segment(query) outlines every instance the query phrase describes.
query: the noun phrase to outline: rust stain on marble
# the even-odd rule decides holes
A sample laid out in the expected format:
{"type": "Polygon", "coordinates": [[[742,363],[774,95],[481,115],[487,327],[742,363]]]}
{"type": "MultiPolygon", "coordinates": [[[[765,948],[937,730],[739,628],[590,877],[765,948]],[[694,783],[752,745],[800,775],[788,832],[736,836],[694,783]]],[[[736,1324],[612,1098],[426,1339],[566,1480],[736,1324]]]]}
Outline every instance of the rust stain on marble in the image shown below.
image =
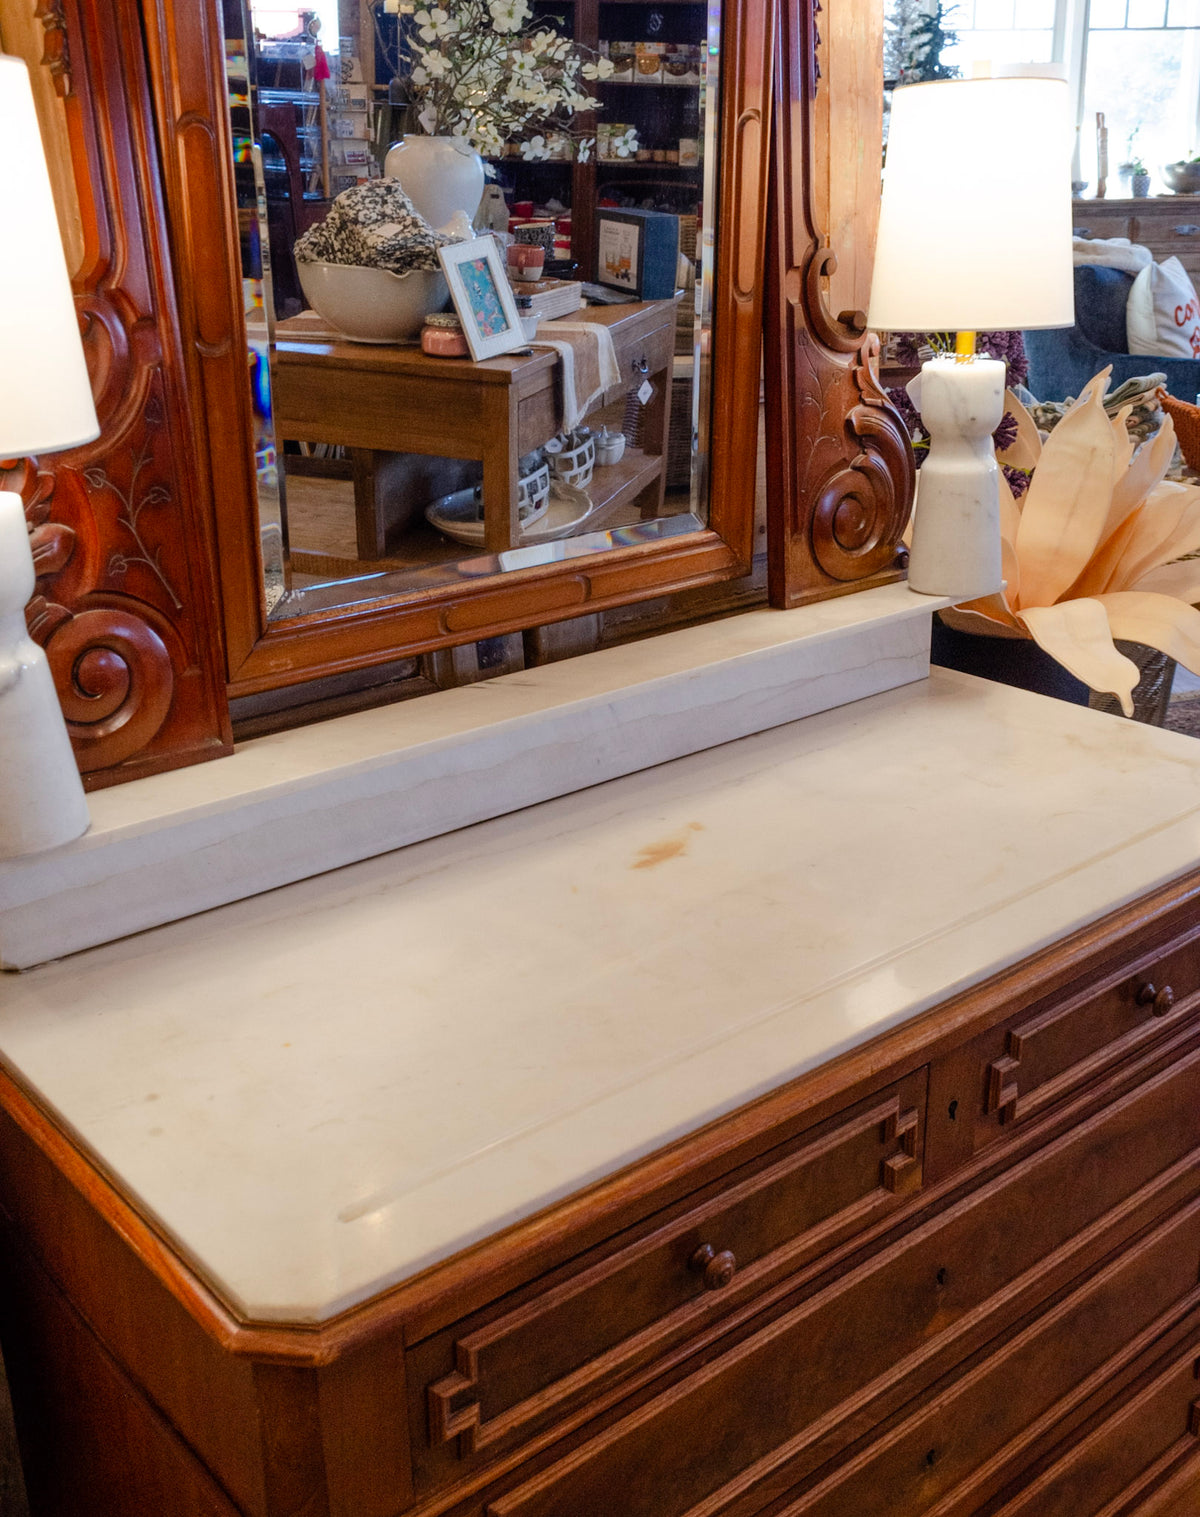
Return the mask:
{"type": "Polygon", "coordinates": [[[645,846],[640,850],[631,868],[637,870],[652,868],[685,854],[691,840],[688,833],[705,830],[702,823],[692,822],[685,829],[645,846]]]}

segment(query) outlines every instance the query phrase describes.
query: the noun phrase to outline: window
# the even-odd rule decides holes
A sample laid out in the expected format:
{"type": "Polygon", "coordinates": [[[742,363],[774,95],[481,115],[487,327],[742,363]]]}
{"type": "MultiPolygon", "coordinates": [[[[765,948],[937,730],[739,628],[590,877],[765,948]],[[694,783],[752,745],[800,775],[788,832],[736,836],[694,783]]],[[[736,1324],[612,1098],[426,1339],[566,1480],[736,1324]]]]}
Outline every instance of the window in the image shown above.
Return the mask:
{"type": "Polygon", "coordinates": [[[1195,154],[1200,144],[1200,0],[1090,0],[1084,37],[1081,100],[1080,175],[1094,188],[1096,180],[1095,113],[1104,111],[1109,135],[1109,194],[1121,192],[1120,165],[1140,158],[1151,174],[1153,190],[1162,164],[1195,154]]]}
{"type": "MultiPolygon", "coordinates": [[[[1151,176],[1151,192],[1164,189],[1159,172],[1162,164],[1200,153],[1200,0],[963,0],[946,6],[943,26],[957,36],[940,58],[969,76],[977,63],[1057,62],[1070,77],[1079,132],[1075,176],[1094,192],[1097,177],[1096,114],[1103,111],[1108,131],[1109,162],[1108,195],[1115,197],[1130,193],[1127,164],[1141,159],[1151,176]]],[[[890,20],[911,8],[911,0],[885,0],[890,20]]]]}

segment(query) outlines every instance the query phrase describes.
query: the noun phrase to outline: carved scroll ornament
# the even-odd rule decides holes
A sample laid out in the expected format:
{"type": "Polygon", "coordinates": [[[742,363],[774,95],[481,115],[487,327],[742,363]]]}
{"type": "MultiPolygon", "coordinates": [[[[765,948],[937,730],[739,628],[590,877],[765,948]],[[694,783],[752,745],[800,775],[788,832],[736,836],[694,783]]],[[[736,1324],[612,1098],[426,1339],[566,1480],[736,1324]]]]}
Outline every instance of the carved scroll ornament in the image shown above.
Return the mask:
{"type": "Polygon", "coordinates": [[[8,463],[0,481],[22,495],[30,530],[38,584],[26,617],[31,634],[46,652],[81,769],[93,787],[228,751],[228,719],[205,541],[196,514],[188,454],[180,445],[187,428],[164,232],[144,212],[158,196],[154,146],[138,115],[145,84],[136,0],[41,0],[36,14],[46,31],[46,63],[66,104],[73,172],[83,218],[84,258],[75,279],[77,308],[101,432],[98,440],[68,452],[8,463]]]}
{"type": "Polygon", "coordinates": [[[824,289],[837,266],[836,256],[818,229],[814,204],[816,99],[819,81],[817,13],[813,0],[791,0],[785,9],[780,67],[777,72],[776,233],[771,252],[767,402],[770,470],[770,584],[774,604],[793,605],[900,575],[901,542],[915,487],[915,470],[907,430],[876,379],[878,344],[858,311],[831,316],[824,289]]]}

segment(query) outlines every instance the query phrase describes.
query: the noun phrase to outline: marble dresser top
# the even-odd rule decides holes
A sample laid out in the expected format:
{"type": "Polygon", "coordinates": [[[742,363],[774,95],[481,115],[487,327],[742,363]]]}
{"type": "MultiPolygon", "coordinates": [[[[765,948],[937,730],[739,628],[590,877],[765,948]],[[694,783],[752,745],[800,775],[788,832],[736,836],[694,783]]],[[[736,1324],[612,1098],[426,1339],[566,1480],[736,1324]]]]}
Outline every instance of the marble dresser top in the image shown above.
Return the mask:
{"type": "Polygon", "coordinates": [[[236,1311],[256,1319],[322,1320],[964,988],[1200,863],[1200,743],[940,670],[930,679],[0,981],[0,1057],[58,1113],[236,1311]]]}

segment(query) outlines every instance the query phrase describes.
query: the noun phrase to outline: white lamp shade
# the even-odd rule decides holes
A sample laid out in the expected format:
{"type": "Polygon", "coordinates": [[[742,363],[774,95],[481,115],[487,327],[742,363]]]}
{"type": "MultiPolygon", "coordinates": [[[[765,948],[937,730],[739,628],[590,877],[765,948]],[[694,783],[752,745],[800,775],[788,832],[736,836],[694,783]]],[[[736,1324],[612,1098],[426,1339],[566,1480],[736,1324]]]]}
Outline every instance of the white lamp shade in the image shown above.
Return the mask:
{"type": "Polygon", "coordinates": [[[27,68],[22,60],[0,54],[0,203],[4,208],[4,224],[0,231],[0,458],[10,458],[69,448],[96,438],[99,431],[27,68]]]}
{"type": "Polygon", "coordinates": [[[1071,326],[1074,320],[1070,164],[1073,142],[1065,80],[1024,77],[945,81],[901,87],[894,92],[869,317],[870,326],[887,331],[1001,330],[1071,326]]]}

